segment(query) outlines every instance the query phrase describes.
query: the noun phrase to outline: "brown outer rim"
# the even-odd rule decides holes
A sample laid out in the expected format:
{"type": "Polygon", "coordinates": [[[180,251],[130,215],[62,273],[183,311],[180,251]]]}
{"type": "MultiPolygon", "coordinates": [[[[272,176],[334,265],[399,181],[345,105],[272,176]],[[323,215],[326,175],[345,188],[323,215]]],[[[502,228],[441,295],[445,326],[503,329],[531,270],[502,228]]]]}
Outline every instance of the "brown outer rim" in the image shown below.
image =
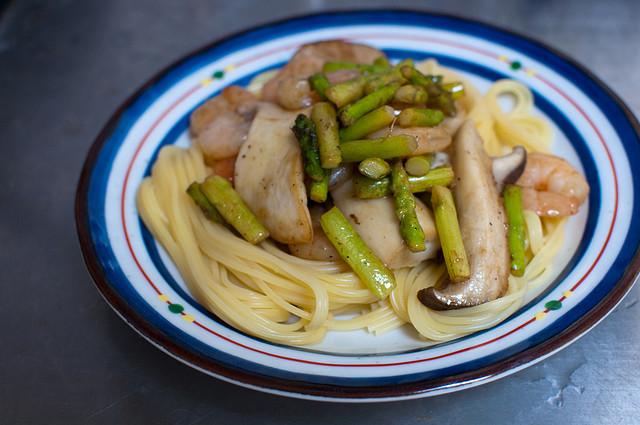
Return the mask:
{"type": "Polygon", "coordinates": [[[185,60],[208,50],[243,33],[270,26],[276,26],[286,22],[321,15],[360,13],[415,13],[475,24],[537,45],[559,57],[583,73],[599,86],[619,107],[632,126],[636,134],[640,135],[640,125],[628,107],[614,92],[589,70],[561,52],[537,40],[494,25],[453,15],[403,9],[388,8],[378,9],[328,11],[299,15],[238,31],[194,51],[173,62],[158,73],[132,95],[117,109],[91,146],[79,179],[75,202],[75,211],[78,235],[85,262],[100,292],[108,303],[135,331],[173,357],[194,368],[208,374],[239,385],[267,392],[284,394],[293,397],[331,401],[389,401],[405,398],[426,396],[439,390],[444,393],[488,382],[525,366],[530,366],[574,342],[605,318],[632,288],[640,269],[640,252],[637,248],[625,271],[612,290],[600,302],[578,321],[557,335],[531,348],[515,354],[503,360],[469,372],[414,383],[371,387],[350,387],[308,383],[259,375],[214,362],[207,358],[184,348],[151,325],[115,291],[108,281],[91,240],[87,199],[93,169],[103,147],[125,111],[139,96],[172,69],[185,60]]]}

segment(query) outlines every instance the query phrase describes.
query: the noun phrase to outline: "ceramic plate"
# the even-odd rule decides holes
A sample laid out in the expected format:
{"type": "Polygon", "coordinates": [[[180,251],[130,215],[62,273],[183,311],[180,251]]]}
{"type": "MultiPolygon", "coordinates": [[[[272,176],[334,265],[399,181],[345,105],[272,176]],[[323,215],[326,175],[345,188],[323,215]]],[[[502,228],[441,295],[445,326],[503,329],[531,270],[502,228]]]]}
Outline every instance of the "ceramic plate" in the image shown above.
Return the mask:
{"type": "Polygon", "coordinates": [[[275,23],[228,37],[185,57],[153,78],[122,106],[105,127],[89,153],[77,193],[76,211],[79,235],[87,264],[104,298],[129,325],[163,351],[204,373],[250,388],[300,398],[342,401],[381,401],[413,398],[445,393],[491,381],[533,364],[571,343],[603,319],[630,289],[637,274],[640,217],[637,203],[640,168],[631,161],[640,157],[639,124],[619,99],[599,80],[572,60],[535,41],[490,26],[453,17],[403,11],[368,11],[320,14],[275,23]],[[529,295],[523,306],[507,320],[494,328],[448,343],[427,346],[405,328],[377,338],[363,332],[331,333],[323,343],[313,347],[293,348],[262,341],[229,328],[193,300],[168,257],[139,220],[134,195],[162,146],[169,144],[188,146],[188,116],[197,106],[229,84],[246,85],[256,74],[282,66],[301,44],[336,37],[381,48],[392,60],[433,58],[459,72],[484,91],[496,79],[511,78],[526,84],[534,93],[537,113],[553,122],[554,152],[570,161],[587,176],[592,192],[579,214],[570,219],[564,247],[554,264],[554,273],[546,290],[529,295]]]}

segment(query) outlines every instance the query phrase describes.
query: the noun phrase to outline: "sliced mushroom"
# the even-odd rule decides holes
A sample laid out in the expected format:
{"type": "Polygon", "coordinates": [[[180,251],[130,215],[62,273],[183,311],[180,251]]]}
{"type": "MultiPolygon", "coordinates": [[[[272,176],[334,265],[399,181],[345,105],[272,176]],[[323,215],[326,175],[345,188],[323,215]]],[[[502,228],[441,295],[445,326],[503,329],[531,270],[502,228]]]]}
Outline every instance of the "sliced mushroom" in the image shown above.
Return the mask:
{"type": "Polygon", "coordinates": [[[463,242],[468,258],[471,275],[469,279],[458,283],[446,282],[439,288],[429,287],[419,291],[418,298],[425,306],[437,310],[453,309],[478,305],[504,295],[508,285],[509,265],[509,251],[507,239],[506,215],[500,201],[491,170],[491,160],[484,150],[482,140],[477,131],[473,121],[468,120],[461,126],[452,143],[453,155],[452,161],[456,180],[454,195],[463,242]]]}
{"type": "Polygon", "coordinates": [[[499,157],[494,157],[492,160],[492,170],[494,179],[499,193],[501,193],[505,185],[515,183],[520,177],[525,170],[527,158],[527,152],[523,146],[515,146],[510,154],[499,157]]]}

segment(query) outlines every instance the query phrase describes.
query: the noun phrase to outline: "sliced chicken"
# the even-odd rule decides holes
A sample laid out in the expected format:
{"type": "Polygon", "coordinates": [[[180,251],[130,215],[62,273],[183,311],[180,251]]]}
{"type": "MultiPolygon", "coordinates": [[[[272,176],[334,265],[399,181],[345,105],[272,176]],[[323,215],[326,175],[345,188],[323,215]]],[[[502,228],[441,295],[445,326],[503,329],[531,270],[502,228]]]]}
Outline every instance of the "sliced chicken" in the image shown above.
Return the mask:
{"type": "Polygon", "coordinates": [[[413,156],[422,155],[428,153],[440,151],[446,149],[451,143],[451,136],[445,129],[439,126],[433,127],[402,127],[393,125],[392,127],[388,126],[378,130],[368,135],[367,138],[378,138],[391,136],[395,136],[403,134],[414,136],[419,146],[410,154],[413,156]]]}
{"type": "Polygon", "coordinates": [[[313,237],[311,242],[289,244],[289,249],[291,254],[297,257],[306,259],[322,261],[334,261],[340,259],[340,255],[335,247],[324,232],[320,223],[320,218],[327,210],[324,205],[316,204],[309,208],[312,221],[313,237]]]}
{"type": "Polygon", "coordinates": [[[274,103],[278,101],[278,89],[281,83],[288,79],[295,79],[306,78],[317,72],[320,72],[325,62],[332,61],[345,61],[359,63],[372,63],[376,58],[385,56],[383,52],[373,47],[336,40],[330,41],[323,41],[305,45],[298,50],[291,59],[279,72],[275,77],[266,83],[262,89],[262,99],[274,103]]]}
{"type": "Polygon", "coordinates": [[[395,202],[392,197],[369,199],[359,199],[354,196],[352,181],[349,180],[331,192],[334,203],[350,222],[359,235],[382,262],[391,269],[415,266],[427,259],[432,258],[440,251],[440,244],[432,213],[422,202],[416,199],[416,210],[419,222],[424,231],[426,250],[414,253],[409,250],[400,233],[398,219],[396,215],[395,202]]]}
{"type": "Polygon", "coordinates": [[[298,112],[287,111],[273,104],[264,103],[259,106],[246,141],[241,148],[236,161],[234,182],[236,191],[276,241],[287,244],[293,243],[310,242],[312,238],[312,227],[310,215],[307,205],[307,196],[304,181],[304,172],[300,147],[291,129],[298,112]]]}
{"type": "Polygon", "coordinates": [[[258,104],[257,98],[250,92],[238,86],[229,86],[218,95],[208,100],[196,109],[190,116],[190,128],[202,150],[206,161],[210,166],[220,160],[235,157],[246,139],[258,104]]]}

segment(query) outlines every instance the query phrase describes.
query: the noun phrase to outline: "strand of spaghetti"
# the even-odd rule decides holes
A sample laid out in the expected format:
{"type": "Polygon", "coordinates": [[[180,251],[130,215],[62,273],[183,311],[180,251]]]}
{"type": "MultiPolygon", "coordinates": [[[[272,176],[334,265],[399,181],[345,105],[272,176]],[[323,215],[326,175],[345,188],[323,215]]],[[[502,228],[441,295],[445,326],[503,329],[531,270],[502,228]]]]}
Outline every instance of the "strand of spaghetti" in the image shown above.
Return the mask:
{"type": "Polygon", "coordinates": [[[544,242],[544,234],[540,217],[533,211],[529,210],[525,210],[523,213],[525,221],[526,239],[527,246],[534,256],[542,249],[544,242]]]}
{"type": "Polygon", "coordinates": [[[390,305],[383,305],[374,310],[377,314],[376,320],[372,320],[367,327],[367,331],[378,336],[382,335],[400,327],[407,323],[407,322],[398,315],[390,305]]]}
{"type": "Polygon", "coordinates": [[[408,296],[405,289],[408,285],[405,283],[410,280],[413,281],[412,277],[418,272],[418,269],[424,269],[426,262],[424,262],[413,268],[404,268],[395,271],[396,281],[396,286],[389,296],[389,301],[396,314],[406,322],[410,322],[410,318],[407,312],[406,300],[408,296]]]}
{"type": "Polygon", "coordinates": [[[286,322],[290,317],[290,313],[284,310],[271,299],[265,295],[255,291],[245,289],[240,287],[233,281],[236,276],[229,276],[227,269],[223,267],[219,269],[221,281],[220,282],[233,296],[242,301],[248,308],[252,309],[255,313],[275,322],[286,322]]]}
{"type": "MultiPolygon", "coordinates": [[[[254,291],[247,291],[239,294],[235,292],[235,288],[241,289],[233,282],[237,276],[229,276],[226,268],[221,268],[220,271],[225,277],[221,282],[234,296],[240,300],[242,300],[247,307],[253,309],[256,313],[276,322],[285,322],[289,320],[291,316],[290,312],[282,308],[269,297],[264,294],[254,291]]],[[[246,281],[248,286],[254,283],[246,281]]]]}
{"type": "MultiPolygon", "coordinates": [[[[355,317],[347,319],[336,319],[334,318],[327,321],[328,330],[341,331],[347,331],[361,329],[366,329],[371,326],[375,327],[390,320],[397,319],[397,316],[389,306],[385,304],[385,306],[375,308],[368,311],[355,317]]],[[[401,321],[400,325],[406,322],[401,321]]]]}

